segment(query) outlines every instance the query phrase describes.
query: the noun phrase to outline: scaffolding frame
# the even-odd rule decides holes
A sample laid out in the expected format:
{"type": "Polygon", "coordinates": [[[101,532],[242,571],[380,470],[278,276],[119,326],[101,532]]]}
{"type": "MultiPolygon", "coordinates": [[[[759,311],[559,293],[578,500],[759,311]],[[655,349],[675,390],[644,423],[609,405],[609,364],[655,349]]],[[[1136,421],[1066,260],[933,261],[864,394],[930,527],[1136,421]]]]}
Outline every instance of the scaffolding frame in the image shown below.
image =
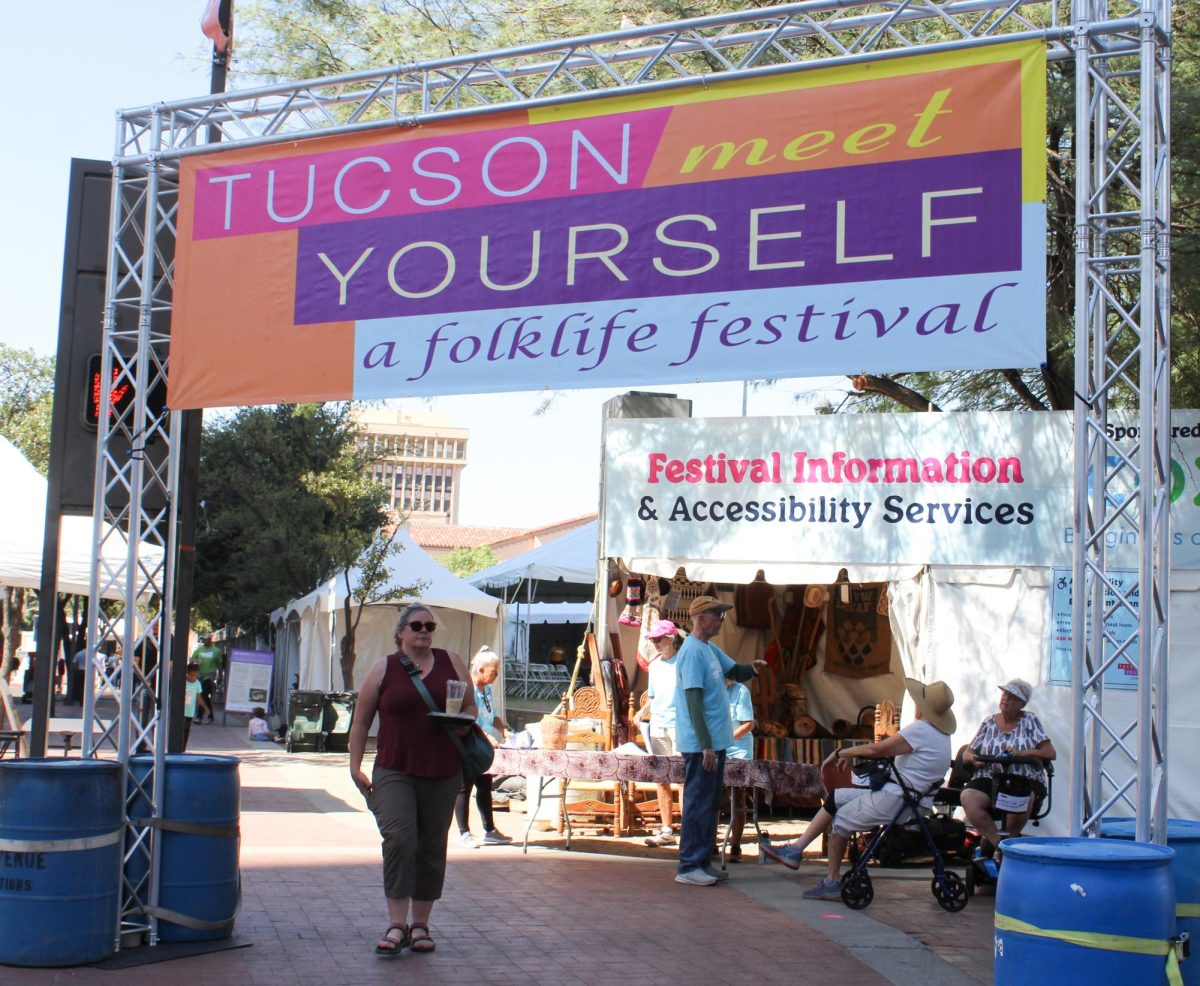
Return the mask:
{"type": "MultiPolygon", "coordinates": [[[[88,646],[117,637],[126,642],[122,660],[88,684],[84,716],[96,720],[97,735],[86,740],[85,756],[111,751],[126,764],[133,752],[153,753],[151,769],[130,780],[129,805],[148,804],[161,817],[170,687],[166,663],[149,654],[170,654],[180,460],[173,436],[180,435],[182,411],[154,415],[145,395],[166,381],[180,162],[197,154],[264,145],[334,134],[413,127],[431,121],[668,89],[1029,39],[1045,43],[1048,61],[1074,62],[1076,80],[1077,167],[1076,174],[1075,581],[1093,601],[1088,639],[1083,606],[1074,607],[1071,827],[1074,833],[1093,832],[1101,814],[1121,802],[1134,810],[1138,838],[1165,841],[1169,438],[1169,133],[1170,0],[811,0],[387,68],[161,103],[118,113],[102,371],[115,387],[134,386],[137,398],[123,413],[101,420],[96,478],[96,542],[109,535],[128,538],[124,563],[109,566],[98,551],[93,560],[88,646]],[[1137,611],[1137,631],[1120,654],[1137,653],[1148,673],[1139,675],[1138,702],[1132,721],[1116,720],[1104,704],[1104,607],[1137,611]],[[1105,534],[1119,524],[1135,529],[1141,539],[1139,573],[1143,604],[1116,593],[1105,568],[1105,534]],[[1110,402],[1137,403],[1142,437],[1133,456],[1118,451],[1106,432],[1110,402]],[[116,588],[125,602],[123,615],[110,621],[99,604],[102,591],[116,588]],[[165,471],[137,453],[149,439],[168,443],[165,471]],[[117,702],[118,715],[109,726],[96,716],[101,696],[117,702]],[[125,458],[109,452],[110,438],[121,435],[135,451],[125,458]],[[166,549],[164,563],[147,564],[150,547],[166,549]],[[1119,483],[1138,492],[1127,499],[1110,492],[1119,483]],[[158,493],[167,508],[150,509],[158,493]],[[1097,479],[1088,491],[1088,467],[1097,479]]],[[[157,942],[158,843],[148,818],[128,817],[127,857],[138,856],[146,874],[132,883],[124,877],[117,935],[142,932],[157,942]]]]}

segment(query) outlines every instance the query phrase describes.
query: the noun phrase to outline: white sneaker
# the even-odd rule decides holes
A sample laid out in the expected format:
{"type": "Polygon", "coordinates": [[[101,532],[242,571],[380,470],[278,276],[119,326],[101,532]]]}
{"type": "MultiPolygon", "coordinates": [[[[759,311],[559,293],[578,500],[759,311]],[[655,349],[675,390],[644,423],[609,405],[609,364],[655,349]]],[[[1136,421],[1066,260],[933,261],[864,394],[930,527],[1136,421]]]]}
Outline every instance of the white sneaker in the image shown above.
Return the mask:
{"type": "Polygon", "coordinates": [[[460,832],[459,839],[460,844],[466,847],[472,848],[476,847],[476,842],[470,831],[461,833],[460,832]]]}
{"type": "Polygon", "coordinates": [[[644,840],[644,845],[652,847],[661,847],[672,846],[676,844],[676,839],[672,829],[663,829],[658,834],[648,837],[644,840]]]}
{"type": "Polygon", "coordinates": [[[698,868],[679,873],[674,878],[676,883],[700,886],[711,886],[717,884],[717,878],[709,874],[702,869],[698,868]]]}
{"type": "Polygon", "coordinates": [[[729,880],[730,876],[728,870],[721,870],[709,864],[702,867],[703,871],[714,878],[718,882],[723,882],[729,880]]]}

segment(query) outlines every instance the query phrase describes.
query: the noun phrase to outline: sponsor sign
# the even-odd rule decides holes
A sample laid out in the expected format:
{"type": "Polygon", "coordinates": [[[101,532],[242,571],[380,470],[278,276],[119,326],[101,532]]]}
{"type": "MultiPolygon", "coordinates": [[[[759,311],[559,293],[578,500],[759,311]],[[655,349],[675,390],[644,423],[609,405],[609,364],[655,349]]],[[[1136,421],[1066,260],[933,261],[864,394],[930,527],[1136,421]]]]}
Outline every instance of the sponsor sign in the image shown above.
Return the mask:
{"type": "Polygon", "coordinates": [[[275,402],[818,375],[869,366],[873,372],[1034,366],[1044,358],[1044,50],[1039,42],[1021,42],[510,112],[403,129],[302,140],[290,145],[217,151],[182,161],[169,395],[171,408],[275,402]]]}

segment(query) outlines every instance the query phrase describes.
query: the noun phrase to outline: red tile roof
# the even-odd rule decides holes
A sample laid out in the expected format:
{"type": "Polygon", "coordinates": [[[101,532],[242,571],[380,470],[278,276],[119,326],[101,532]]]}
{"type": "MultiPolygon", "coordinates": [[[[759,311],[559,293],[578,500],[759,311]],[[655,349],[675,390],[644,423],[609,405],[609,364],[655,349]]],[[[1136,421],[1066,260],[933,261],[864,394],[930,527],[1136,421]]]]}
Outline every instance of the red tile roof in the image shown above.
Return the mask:
{"type": "Polygon", "coordinates": [[[525,528],[468,526],[413,521],[409,523],[409,528],[415,542],[422,547],[447,548],[470,548],[483,546],[517,537],[525,533],[525,528]]]}

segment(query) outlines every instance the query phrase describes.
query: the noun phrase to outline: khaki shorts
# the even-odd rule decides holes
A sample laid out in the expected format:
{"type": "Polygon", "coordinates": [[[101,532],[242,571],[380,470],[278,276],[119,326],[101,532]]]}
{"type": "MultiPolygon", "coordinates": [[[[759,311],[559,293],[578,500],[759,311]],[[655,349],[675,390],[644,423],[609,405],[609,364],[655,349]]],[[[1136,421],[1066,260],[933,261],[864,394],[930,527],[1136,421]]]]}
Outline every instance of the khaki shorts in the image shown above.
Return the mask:
{"type": "Polygon", "coordinates": [[[650,751],[653,755],[666,756],[677,755],[674,728],[657,729],[652,725],[650,729],[650,751]]]}

